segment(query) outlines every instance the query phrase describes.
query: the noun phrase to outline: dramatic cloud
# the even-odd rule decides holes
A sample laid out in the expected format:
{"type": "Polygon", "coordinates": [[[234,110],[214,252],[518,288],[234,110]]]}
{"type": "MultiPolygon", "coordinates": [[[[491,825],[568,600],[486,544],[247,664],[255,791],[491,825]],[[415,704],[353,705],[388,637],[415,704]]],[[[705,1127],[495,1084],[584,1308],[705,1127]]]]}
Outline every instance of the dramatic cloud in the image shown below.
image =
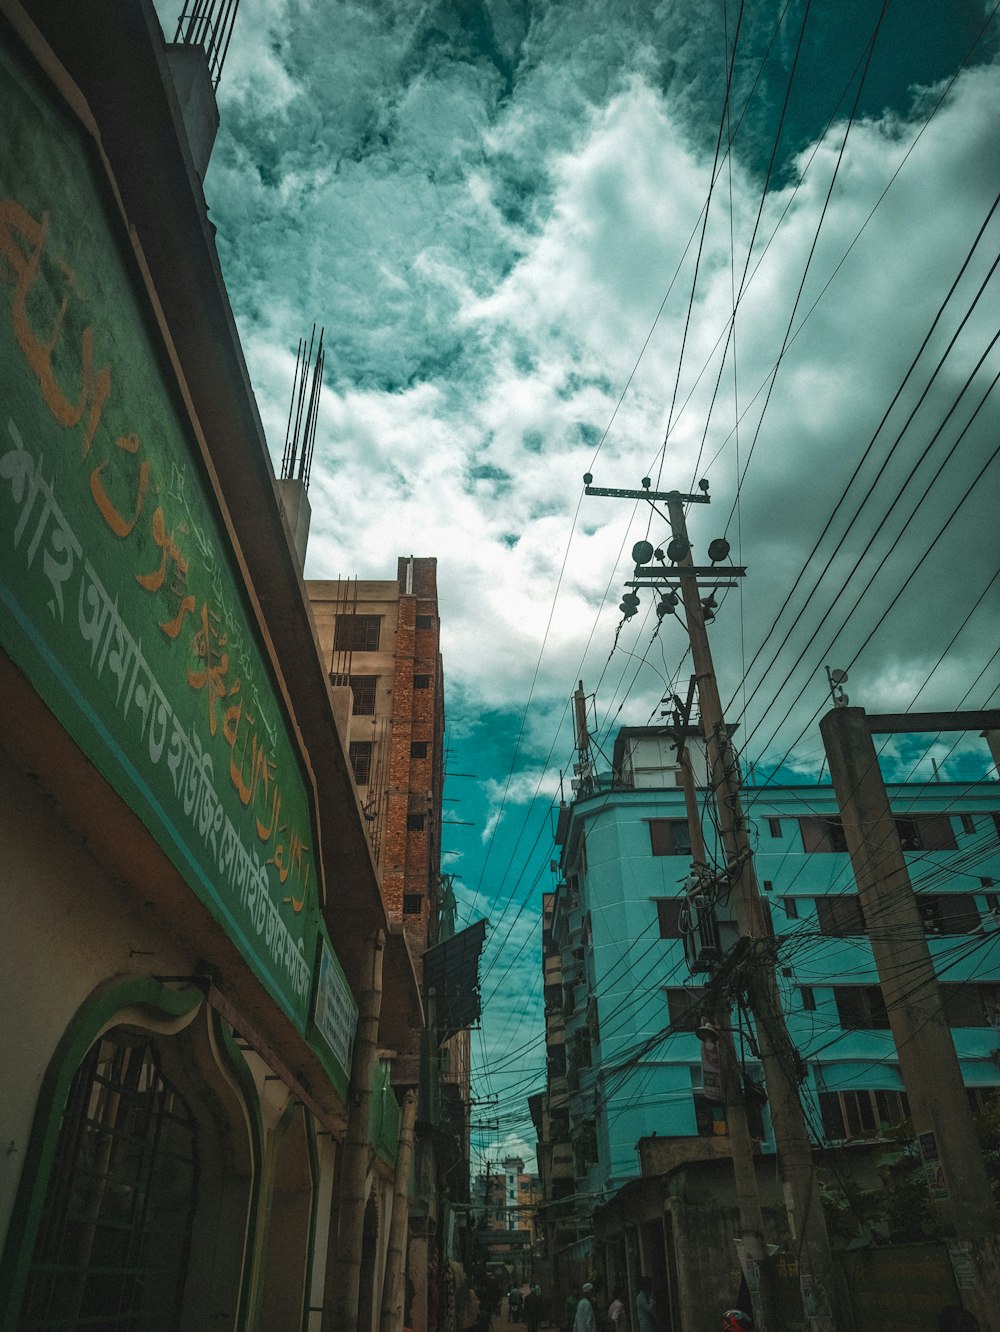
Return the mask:
{"type": "MultiPolygon", "coordinates": [[[[420,5],[244,0],[220,92],[222,126],[206,187],[229,289],[274,457],[280,459],[297,342],[315,321],[326,326],[327,372],[313,476],[310,576],[386,577],[400,553],[438,556],[452,767],[475,775],[448,789],[462,800],[452,843],[468,911],[491,910],[491,983],[511,969],[491,1008],[490,1055],[506,1068],[502,1028],[537,977],[537,894],[549,881],[547,807],[573,757],[567,697],[583,678],[605,754],[618,724],[645,724],[684,658],[684,633],[669,619],[656,635],[648,601],[616,639],[631,544],[648,532],[650,512],[627,501],[582,498],[582,473],[592,470],[598,485],[635,487],[645,474],[666,489],[709,479],[714,503],[689,515],[698,550],[724,530],[751,576],[725,598],[712,630],[721,682],[749,762],[810,778],[822,762],[814,716],[825,704],[824,664],[851,666],[851,699],[874,709],[986,705],[995,689],[996,561],[996,465],[977,478],[997,443],[998,411],[987,391],[997,371],[994,281],[975,304],[1000,241],[1000,220],[992,218],[912,375],[906,377],[1000,190],[996,32],[977,5],[889,7],[845,144],[845,132],[880,5],[852,0],[827,17],[811,14],[766,197],[761,197],[805,7],[793,2],[776,34],[774,5],[747,5],[719,150],[730,31],[719,5],[505,1],[420,5]]],[[[986,761],[973,739],[932,753],[945,774],[982,773],[986,761]]],[[[908,772],[921,753],[909,741],[890,751],[895,772],[908,772]]]]}

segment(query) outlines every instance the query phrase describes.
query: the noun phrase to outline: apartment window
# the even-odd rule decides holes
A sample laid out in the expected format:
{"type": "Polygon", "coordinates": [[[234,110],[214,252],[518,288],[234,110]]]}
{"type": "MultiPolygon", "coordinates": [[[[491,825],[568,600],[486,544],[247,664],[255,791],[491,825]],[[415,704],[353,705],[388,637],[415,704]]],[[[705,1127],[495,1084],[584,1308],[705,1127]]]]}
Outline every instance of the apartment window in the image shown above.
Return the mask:
{"type": "Polygon", "coordinates": [[[799,915],[797,900],[791,897],[785,897],[781,899],[781,906],[788,918],[798,919],[799,915]]]}
{"type": "Polygon", "coordinates": [[[355,715],[374,715],[378,676],[347,675],[331,673],[330,680],[334,686],[350,686],[353,696],[353,710],[355,715]]]}
{"type": "Polygon", "coordinates": [[[377,615],[341,615],[336,618],[334,645],[336,651],[377,651],[379,647],[381,622],[382,617],[377,615]]]}
{"type": "Polygon", "coordinates": [[[1000,1092],[1000,1086],[994,1085],[983,1085],[966,1087],[966,1092],[969,1102],[974,1114],[978,1114],[986,1109],[995,1105],[997,1096],[1000,1092]]]}
{"type": "Polygon", "coordinates": [[[944,813],[923,815],[912,817],[896,817],[895,822],[903,851],[932,850],[956,850],[957,845],[950,817],[944,813]]]}
{"type": "Polygon", "coordinates": [[[801,986],[799,988],[802,1010],[811,1012],[816,1011],[816,1001],[813,987],[809,986],[801,986]]]}
{"type": "Polygon", "coordinates": [[[766,879],[762,880],[762,887],[763,891],[769,893],[773,891],[773,881],[766,879]]]}
{"type": "Polygon", "coordinates": [[[939,988],[944,1013],[949,1026],[956,1028],[981,1028],[1000,1024],[1000,987],[993,985],[955,984],[940,984],[939,988]]]}
{"type": "Polygon", "coordinates": [[[781,838],[783,835],[782,820],[778,818],[767,818],[770,835],[774,838],[781,838]]]}
{"type": "Polygon", "coordinates": [[[841,820],[837,818],[802,817],[798,819],[804,851],[809,852],[844,852],[848,850],[841,820]]]}
{"type": "Polygon", "coordinates": [[[854,1090],[842,1092],[820,1092],[819,1099],[825,1138],[831,1142],[880,1138],[890,1128],[903,1122],[909,1117],[909,1106],[905,1094],[897,1090],[854,1090]]]}
{"type": "Polygon", "coordinates": [[[865,986],[836,986],[833,991],[841,1027],[853,1030],[888,1030],[890,1025],[881,989],[878,985],[865,986]]]}
{"type": "Polygon", "coordinates": [[[423,813],[409,813],[407,816],[407,831],[422,831],[425,829],[426,815],[423,813]]]}
{"type": "Polygon", "coordinates": [[[416,630],[429,630],[434,628],[434,616],[423,614],[425,615],[418,614],[416,617],[416,630]]]}
{"type": "Polygon", "coordinates": [[[974,816],[968,813],[964,813],[959,816],[961,821],[962,829],[964,833],[971,834],[975,833],[976,827],[974,816]]]}
{"type": "Polygon", "coordinates": [[[431,676],[428,674],[414,674],[413,679],[413,685],[414,689],[426,689],[430,688],[431,676]]]}
{"type": "Polygon", "coordinates": [[[698,1026],[703,1013],[703,990],[691,988],[666,988],[669,1022],[675,1031],[694,1032],[698,1026]]]}
{"type": "Polygon", "coordinates": [[[422,908],[423,895],[419,893],[403,893],[403,915],[417,915],[421,914],[422,908]]]}
{"type": "Polygon", "coordinates": [[[359,786],[364,786],[368,784],[370,779],[373,744],[369,741],[350,741],[348,754],[354,776],[355,783],[359,786]]]}
{"type": "Polygon", "coordinates": [[[680,920],[682,909],[685,904],[684,899],[678,898],[667,899],[661,898],[656,901],[660,937],[666,939],[678,939],[682,937],[682,931],[680,927],[680,920]]]}
{"type": "Polygon", "coordinates": [[[410,756],[414,759],[425,759],[428,755],[429,741],[413,741],[410,746],[410,756]]]}
{"type": "Polygon", "coordinates": [[[653,819],[648,821],[652,856],[663,856],[691,855],[691,844],[689,828],[686,820],[653,819]]]}
{"type": "Polygon", "coordinates": [[[952,893],[944,895],[917,894],[918,909],[927,934],[953,935],[974,933],[982,924],[973,894],[952,893]]]}
{"type": "Polygon", "coordinates": [[[824,935],[835,937],[846,937],[864,934],[866,930],[865,919],[859,898],[855,895],[834,895],[815,899],[820,931],[824,935]]]}

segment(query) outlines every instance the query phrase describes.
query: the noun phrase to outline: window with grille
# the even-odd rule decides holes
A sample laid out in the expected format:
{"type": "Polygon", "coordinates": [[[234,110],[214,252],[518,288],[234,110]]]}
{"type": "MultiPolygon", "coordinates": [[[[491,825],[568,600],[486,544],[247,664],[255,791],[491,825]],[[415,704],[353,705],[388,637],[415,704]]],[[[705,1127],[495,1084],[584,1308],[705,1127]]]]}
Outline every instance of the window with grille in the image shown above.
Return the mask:
{"type": "Polygon", "coordinates": [[[909,1116],[909,1107],[905,1093],[897,1090],[865,1090],[838,1092],[819,1092],[819,1100],[825,1138],[830,1142],[865,1139],[877,1139],[885,1135],[888,1129],[905,1121],[909,1116]]]}
{"type": "Polygon", "coordinates": [[[422,910],[423,895],[419,893],[403,893],[403,915],[419,915],[422,910]]]}
{"type": "Polygon", "coordinates": [[[375,651],[379,650],[381,621],[383,617],[376,615],[341,615],[336,618],[334,648],[339,651],[375,651]]]}
{"type": "Polygon", "coordinates": [[[652,819],[648,821],[652,856],[691,855],[691,842],[687,820],[652,819]]]}
{"type": "Polygon", "coordinates": [[[840,818],[802,817],[798,819],[804,851],[809,852],[847,852],[847,843],[840,818]]]}
{"type": "Polygon", "coordinates": [[[422,813],[409,813],[407,816],[407,831],[422,831],[425,829],[426,815],[422,813]]]}
{"type": "Polygon", "coordinates": [[[881,989],[878,985],[863,986],[836,986],[833,991],[841,1026],[847,1029],[866,1030],[888,1030],[890,1025],[881,989]]]}
{"type": "Polygon", "coordinates": [[[422,759],[428,756],[428,741],[413,741],[410,747],[410,757],[416,759],[422,759]]]}
{"type": "Polygon", "coordinates": [[[933,850],[957,850],[957,843],[949,816],[944,813],[895,818],[896,827],[904,851],[933,850]]]}
{"type": "Polygon", "coordinates": [[[152,1042],[119,1029],[108,1033],[89,1051],[73,1079],[62,1121],[18,1326],[23,1329],[94,1327],[104,1332],[155,1329],[173,1332],[179,1325],[198,1177],[195,1124],[185,1100],[162,1074],[152,1042]]]}
{"type": "Polygon", "coordinates": [[[982,985],[954,983],[950,984],[940,984],[939,988],[944,1013],[949,1025],[956,1028],[978,1028],[1000,1025],[1000,987],[993,985],[982,985]]]}
{"type": "Polygon", "coordinates": [[[692,988],[667,988],[666,993],[669,1019],[671,1027],[676,1031],[693,1032],[698,1026],[704,1010],[703,990],[692,988]]]}
{"type": "Polygon", "coordinates": [[[355,782],[359,786],[365,786],[370,782],[373,743],[369,741],[350,741],[349,746],[349,758],[352,768],[355,782]]]}
{"type": "Polygon", "coordinates": [[[825,935],[835,937],[845,937],[864,934],[866,930],[866,923],[860,901],[857,895],[838,894],[816,899],[816,908],[819,921],[820,932],[825,935]]]}
{"type": "Polygon", "coordinates": [[[418,690],[430,688],[431,678],[429,674],[422,673],[413,675],[413,687],[418,690]]]}
{"type": "Polygon", "coordinates": [[[355,715],[375,715],[378,676],[348,675],[331,673],[330,677],[331,683],[335,686],[350,686],[353,696],[353,710],[355,715]]]}
{"type": "Polygon", "coordinates": [[[930,934],[952,935],[974,933],[981,926],[981,919],[973,894],[951,893],[940,895],[917,894],[918,909],[926,931],[930,934]]]}
{"type": "Polygon", "coordinates": [[[655,898],[656,904],[660,937],[667,939],[678,939],[682,937],[680,922],[681,913],[686,901],[682,898],[655,898]]]}

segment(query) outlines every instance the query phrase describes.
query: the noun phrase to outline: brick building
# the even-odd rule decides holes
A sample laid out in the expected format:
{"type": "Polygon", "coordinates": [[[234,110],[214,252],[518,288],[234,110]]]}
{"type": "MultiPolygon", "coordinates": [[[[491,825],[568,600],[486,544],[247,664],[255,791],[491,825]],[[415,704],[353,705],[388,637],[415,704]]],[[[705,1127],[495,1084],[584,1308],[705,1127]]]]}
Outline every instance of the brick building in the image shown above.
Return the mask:
{"type": "Polygon", "coordinates": [[[349,727],[349,755],[390,916],[403,924],[409,946],[417,959],[437,938],[443,763],[444,700],[435,558],[399,557],[396,580],[311,580],[307,585],[322,649],[334,686],[349,686],[353,698],[349,727]]]}

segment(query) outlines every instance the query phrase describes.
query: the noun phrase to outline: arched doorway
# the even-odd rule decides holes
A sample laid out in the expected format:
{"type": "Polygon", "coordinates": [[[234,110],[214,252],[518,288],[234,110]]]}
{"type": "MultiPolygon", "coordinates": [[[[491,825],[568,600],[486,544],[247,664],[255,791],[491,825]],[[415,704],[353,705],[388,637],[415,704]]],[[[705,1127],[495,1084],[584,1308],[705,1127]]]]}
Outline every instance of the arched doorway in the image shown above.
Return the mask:
{"type": "Polygon", "coordinates": [[[164,1074],[153,1036],[115,1027],[92,1046],[73,1078],[57,1144],[22,1307],[21,1326],[79,1327],[100,1326],[108,1332],[145,1326],[171,1332],[179,1326],[198,1182],[197,1130],[190,1107],[178,1088],[164,1074]]]}

